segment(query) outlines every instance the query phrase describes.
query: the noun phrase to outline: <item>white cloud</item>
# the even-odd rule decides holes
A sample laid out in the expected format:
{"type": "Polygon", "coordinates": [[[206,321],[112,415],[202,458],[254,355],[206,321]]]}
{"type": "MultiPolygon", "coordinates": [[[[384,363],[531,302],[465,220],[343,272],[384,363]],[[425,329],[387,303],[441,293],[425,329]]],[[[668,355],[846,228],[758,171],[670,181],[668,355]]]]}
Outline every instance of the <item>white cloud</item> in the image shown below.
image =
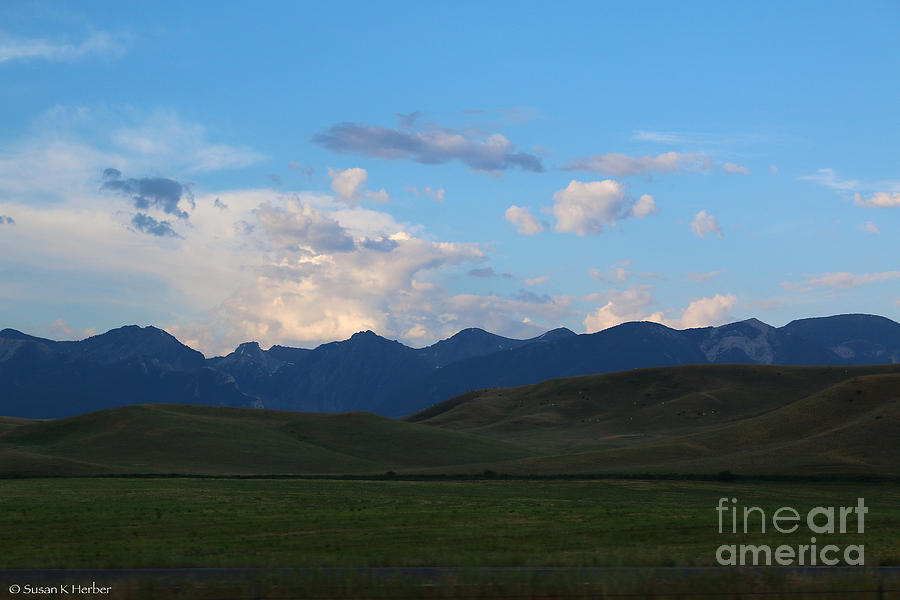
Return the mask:
{"type": "Polygon", "coordinates": [[[614,226],[619,220],[631,217],[642,218],[656,211],[654,199],[646,194],[636,201],[627,197],[624,184],[608,179],[603,181],[583,182],[572,180],[566,188],[555,193],[552,211],[557,220],[556,231],[584,235],[591,233],[602,233],[605,226],[614,226]]]}
{"type": "Polygon", "coordinates": [[[889,193],[887,192],[876,192],[867,199],[863,199],[859,193],[854,194],[854,202],[856,205],[875,208],[900,207],[900,192],[889,193]]]}
{"type": "Polygon", "coordinates": [[[368,175],[366,170],[361,168],[349,168],[345,170],[328,169],[329,176],[332,180],[331,187],[338,199],[350,205],[354,205],[359,203],[361,192],[364,190],[368,175]]]}
{"type": "Polygon", "coordinates": [[[617,177],[622,177],[655,172],[671,172],[684,170],[691,171],[708,171],[711,167],[711,162],[708,157],[697,154],[679,154],[675,152],[670,152],[654,156],[647,156],[635,157],[622,154],[612,153],[601,155],[595,155],[588,158],[579,158],[572,161],[565,169],[576,171],[598,172],[617,177]]]}
{"type": "Polygon", "coordinates": [[[695,235],[701,238],[705,238],[708,233],[715,233],[722,238],[722,233],[721,226],[717,218],[711,215],[707,214],[705,210],[700,210],[695,216],[691,223],[691,228],[695,235]]]}
{"type": "Polygon", "coordinates": [[[121,34],[115,34],[99,31],[95,31],[81,41],[73,42],[61,39],[33,38],[19,38],[8,36],[0,36],[0,63],[21,60],[26,60],[73,61],[93,56],[101,58],[116,58],[122,55],[127,47],[127,37],[121,34]]]}
{"type": "Polygon", "coordinates": [[[535,235],[543,231],[543,226],[539,220],[529,212],[529,208],[512,205],[505,211],[505,219],[517,227],[518,233],[525,235],[535,235]]]}
{"type": "Polygon", "coordinates": [[[777,174],[779,173],[779,168],[775,165],[770,165],[769,168],[772,174],[777,174]]]}
{"type": "Polygon", "coordinates": [[[734,163],[727,162],[722,165],[722,170],[727,173],[732,174],[741,174],[746,175],[750,174],[750,169],[744,166],[738,165],[734,163]]]}
{"type": "Polygon", "coordinates": [[[648,312],[648,307],[653,305],[655,301],[648,286],[637,286],[627,290],[610,292],[608,302],[585,317],[584,322],[587,333],[593,333],[625,322],[636,321],[653,321],[677,329],[681,329],[723,324],[730,319],[729,313],[736,302],[736,296],[732,294],[705,297],[693,300],[682,312],[680,317],[674,318],[667,317],[671,310],[648,312]]]}
{"type": "Polygon", "coordinates": [[[871,221],[866,221],[866,223],[860,226],[860,230],[865,233],[874,234],[880,234],[881,232],[879,228],[871,221]]]}
{"type": "Polygon", "coordinates": [[[351,206],[358,205],[362,197],[381,203],[389,202],[390,198],[384,188],[376,192],[364,189],[368,176],[367,170],[360,168],[349,168],[345,170],[337,170],[329,168],[328,173],[332,180],[331,187],[335,193],[337,199],[351,206]]]}
{"type": "Polygon", "coordinates": [[[636,218],[641,219],[658,212],[658,209],[652,196],[648,194],[643,194],[632,207],[632,215],[636,218]]]}
{"type": "Polygon", "coordinates": [[[624,291],[613,291],[608,294],[609,299],[606,304],[586,316],[583,322],[587,333],[593,333],[628,321],[650,321],[661,322],[664,318],[664,313],[660,311],[649,313],[644,309],[655,302],[648,286],[637,286],[624,291]]]}
{"type": "Polygon", "coordinates": [[[679,328],[702,327],[712,325],[719,325],[727,322],[729,312],[733,307],[736,301],[736,296],[732,294],[724,295],[717,294],[712,297],[705,297],[692,301],[684,311],[681,317],[677,322],[679,328]]]}
{"type": "Polygon", "coordinates": [[[829,168],[819,169],[816,175],[801,176],[799,179],[813,181],[820,184],[835,190],[842,191],[851,191],[857,189],[862,185],[860,181],[856,180],[847,180],[841,179],[833,169],[829,168]]]}
{"type": "Polygon", "coordinates": [[[802,282],[797,283],[787,282],[781,284],[784,288],[794,290],[808,290],[814,288],[850,289],[873,283],[878,283],[893,279],[900,278],[900,271],[888,271],[879,273],[857,274],[845,272],[826,273],[816,277],[812,277],[802,282]]]}

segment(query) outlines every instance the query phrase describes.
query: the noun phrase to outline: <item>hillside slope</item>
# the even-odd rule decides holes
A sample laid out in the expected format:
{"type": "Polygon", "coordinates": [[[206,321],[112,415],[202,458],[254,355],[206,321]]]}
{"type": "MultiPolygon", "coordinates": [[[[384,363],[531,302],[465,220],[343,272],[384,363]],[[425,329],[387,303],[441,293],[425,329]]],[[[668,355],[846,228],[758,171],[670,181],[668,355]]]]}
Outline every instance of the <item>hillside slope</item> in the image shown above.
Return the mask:
{"type": "Polygon", "coordinates": [[[478,436],[395,421],[367,413],[319,414],[236,408],[153,404],[115,408],[78,416],[47,421],[3,420],[0,425],[0,475],[69,475],[135,473],[226,474],[331,473],[383,473],[388,470],[439,467],[491,458],[507,460],[529,456],[530,452],[515,445],[478,436]]]}
{"type": "Polygon", "coordinates": [[[587,473],[661,471],[684,472],[714,472],[725,470],[748,473],[865,473],[900,474],[900,366],[852,367],[839,368],[724,365],[648,369],[548,381],[537,385],[469,393],[408,417],[407,421],[489,436],[537,449],[545,456],[518,461],[474,466],[515,473],[587,473]]]}

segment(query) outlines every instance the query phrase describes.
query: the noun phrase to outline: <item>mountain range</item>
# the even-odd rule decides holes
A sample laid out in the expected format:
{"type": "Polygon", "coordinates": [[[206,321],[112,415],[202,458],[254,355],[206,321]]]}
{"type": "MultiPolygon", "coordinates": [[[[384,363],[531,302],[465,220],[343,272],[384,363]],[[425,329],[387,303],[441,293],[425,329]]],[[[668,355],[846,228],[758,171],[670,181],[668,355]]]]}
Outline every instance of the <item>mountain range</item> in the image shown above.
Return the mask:
{"type": "Polygon", "coordinates": [[[411,348],[368,331],[309,350],[275,345],[265,351],[255,342],[245,342],[227,356],[207,358],[159,328],[127,326],[79,341],[54,341],[7,329],[0,331],[0,415],[34,418],[56,418],[120,406],[158,402],[322,412],[365,411],[391,417],[411,414],[463,393],[481,389],[532,384],[555,378],[643,368],[716,363],[843,366],[900,363],[900,324],[880,316],[855,314],[797,320],[777,329],[754,318],[722,326],[677,330],[651,322],[629,322],[592,334],[576,334],[562,327],[528,340],[510,339],[472,327],[425,348],[411,348]]]}

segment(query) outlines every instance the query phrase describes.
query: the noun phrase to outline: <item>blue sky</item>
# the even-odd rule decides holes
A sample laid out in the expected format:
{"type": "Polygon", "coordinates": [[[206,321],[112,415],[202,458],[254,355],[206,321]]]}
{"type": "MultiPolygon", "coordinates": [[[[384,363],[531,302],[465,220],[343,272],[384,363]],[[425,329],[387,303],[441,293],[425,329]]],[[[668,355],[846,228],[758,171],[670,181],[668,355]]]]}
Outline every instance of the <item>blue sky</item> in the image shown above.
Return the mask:
{"type": "Polygon", "coordinates": [[[896,3],[705,3],[358,2],[300,3],[4,3],[0,8],[0,325],[60,339],[78,338],[124,324],[156,324],[209,355],[247,340],[309,347],[366,329],[420,347],[471,325],[518,338],[559,326],[590,333],[628,320],[654,320],[680,329],[756,317],[776,326],[804,317],[863,311],[900,319],[900,152],[896,151],[900,125],[900,6],[896,3]]]}

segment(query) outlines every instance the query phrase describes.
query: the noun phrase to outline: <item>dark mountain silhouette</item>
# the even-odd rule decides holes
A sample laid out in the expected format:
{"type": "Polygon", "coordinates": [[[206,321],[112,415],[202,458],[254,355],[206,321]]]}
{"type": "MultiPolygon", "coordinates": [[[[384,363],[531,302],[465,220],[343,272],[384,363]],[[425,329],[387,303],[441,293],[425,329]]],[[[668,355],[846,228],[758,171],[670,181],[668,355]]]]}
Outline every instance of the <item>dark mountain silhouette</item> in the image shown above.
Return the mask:
{"type": "Polygon", "coordinates": [[[242,391],[255,396],[267,395],[271,376],[282,367],[300,363],[311,350],[274,346],[267,351],[261,349],[257,342],[246,342],[239,345],[235,351],[224,357],[218,357],[207,359],[206,364],[210,367],[227,374],[233,377],[242,391]]]}
{"type": "Polygon", "coordinates": [[[402,416],[463,393],[477,389],[526,385],[557,377],[592,374],[646,367],[659,367],[708,363],[808,365],[833,366],[900,363],[900,324],[883,317],[868,315],[839,315],[793,321],[782,328],[774,328],[756,319],[750,319],[717,327],[676,330],[652,322],[630,322],[595,333],[559,339],[548,344],[530,345],[476,359],[459,361],[425,378],[379,406],[380,413],[390,416],[402,416]]]}
{"type": "Polygon", "coordinates": [[[324,344],[312,350],[278,346],[263,351],[256,342],[246,342],[226,356],[207,359],[158,328],[127,326],[82,341],[60,342],[34,337],[8,328],[0,333],[0,414],[12,416],[53,417],[142,402],[182,402],[205,405],[253,406],[277,409],[334,412],[362,409],[388,416],[403,416],[471,390],[532,384],[553,378],[641,368],[713,363],[845,366],[900,362],[900,323],[873,315],[840,315],[831,317],[802,319],[777,329],[755,319],[714,327],[677,330],[650,322],[629,322],[597,333],[577,335],[563,327],[525,341],[506,338],[478,329],[466,329],[427,348],[415,349],[366,331],[343,341],[324,344]]]}
{"type": "Polygon", "coordinates": [[[259,401],[240,391],[232,377],[205,366],[202,354],[183,345],[166,332],[153,327],[127,326],[77,342],[59,342],[31,336],[10,329],[0,330],[0,415],[54,418],[119,406],[149,402],[170,402],[194,404],[245,406],[259,405],[259,401]]]}
{"type": "Polygon", "coordinates": [[[623,370],[642,367],[696,364],[708,362],[694,343],[680,332],[655,323],[633,321],[591,335],[553,336],[541,343],[534,343],[482,357],[471,358],[456,362],[431,374],[381,404],[376,412],[390,416],[403,416],[463,393],[478,389],[516,386],[536,383],[552,378],[623,370]]]}
{"type": "Polygon", "coordinates": [[[455,362],[469,358],[485,356],[496,352],[518,348],[536,341],[547,341],[569,337],[577,335],[566,328],[555,329],[535,338],[524,340],[512,339],[493,334],[477,328],[469,328],[461,331],[446,340],[442,340],[428,347],[419,350],[419,355],[435,367],[442,367],[455,362]]]}

